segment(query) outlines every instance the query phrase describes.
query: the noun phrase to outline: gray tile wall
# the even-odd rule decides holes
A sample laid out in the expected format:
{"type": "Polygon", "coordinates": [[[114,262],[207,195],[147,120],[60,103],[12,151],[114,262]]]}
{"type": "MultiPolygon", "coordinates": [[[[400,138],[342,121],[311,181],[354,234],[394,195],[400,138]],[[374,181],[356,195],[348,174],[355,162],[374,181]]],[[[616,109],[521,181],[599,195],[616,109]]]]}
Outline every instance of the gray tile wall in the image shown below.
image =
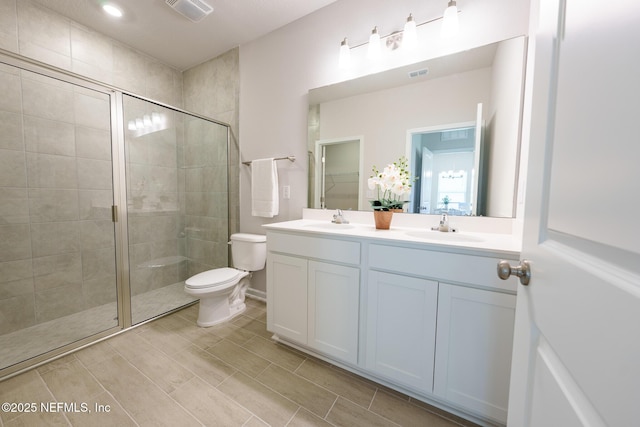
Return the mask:
{"type": "Polygon", "coordinates": [[[244,167],[239,162],[239,49],[235,48],[222,55],[190,69],[183,73],[183,88],[185,109],[216,119],[229,124],[231,131],[229,151],[229,225],[231,233],[239,231],[239,167],[244,167]]]}
{"type": "Polygon", "coordinates": [[[181,223],[179,204],[178,148],[181,143],[183,123],[181,114],[137,98],[124,96],[124,117],[127,128],[125,132],[125,145],[128,211],[129,215],[128,227],[131,294],[137,295],[175,283],[186,279],[180,273],[181,263],[177,257],[184,256],[184,249],[180,243],[181,223]],[[145,116],[150,119],[155,115],[164,118],[166,128],[146,133],[140,130],[133,131],[128,129],[128,123],[142,120],[145,116]]]}
{"type": "Polygon", "coordinates": [[[188,274],[190,276],[209,269],[228,266],[228,229],[229,225],[227,187],[227,127],[191,118],[185,122],[184,168],[185,204],[184,202],[186,246],[187,255],[190,260],[188,274]]]}
{"type": "Polygon", "coordinates": [[[125,143],[129,221],[128,226],[132,296],[185,280],[192,275],[205,270],[228,265],[227,250],[228,207],[227,196],[227,127],[221,125],[154,105],[143,100],[125,96],[125,122],[135,122],[136,118],[155,115],[167,118],[168,128],[148,133],[126,130],[125,143]]]}
{"type": "Polygon", "coordinates": [[[0,48],[112,85],[134,93],[178,107],[182,107],[182,73],[122,43],[105,36],[28,0],[0,0],[0,48]]]}

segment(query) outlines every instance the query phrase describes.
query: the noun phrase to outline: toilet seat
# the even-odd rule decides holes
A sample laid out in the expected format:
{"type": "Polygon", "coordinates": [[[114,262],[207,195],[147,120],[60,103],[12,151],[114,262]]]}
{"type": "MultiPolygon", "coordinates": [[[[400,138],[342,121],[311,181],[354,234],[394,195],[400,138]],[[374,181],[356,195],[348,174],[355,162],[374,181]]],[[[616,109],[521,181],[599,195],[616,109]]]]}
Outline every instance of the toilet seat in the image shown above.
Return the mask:
{"type": "Polygon", "coordinates": [[[185,288],[196,290],[224,288],[234,284],[245,275],[242,271],[233,268],[226,267],[215,269],[202,272],[188,279],[185,283],[185,288]]]}

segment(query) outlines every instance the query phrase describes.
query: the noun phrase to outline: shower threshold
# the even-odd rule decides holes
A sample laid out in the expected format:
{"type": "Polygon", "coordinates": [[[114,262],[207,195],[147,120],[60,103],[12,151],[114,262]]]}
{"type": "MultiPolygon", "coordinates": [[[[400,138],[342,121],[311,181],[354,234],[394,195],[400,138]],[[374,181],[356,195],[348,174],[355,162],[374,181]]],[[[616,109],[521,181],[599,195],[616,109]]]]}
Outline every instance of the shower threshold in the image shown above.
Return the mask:
{"type": "MultiPolygon", "coordinates": [[[[0,336],[0,370],[28,360],[52,351],[64,346],[118,326],[116,302],[112,302],[53,320],[6,334],[0,336]]],[[[133,325],[140,323],[196,301],[183,291],[184,282],[178,282],[173,284],[141,294],[132,297],[132,321],[133,325]]]]}

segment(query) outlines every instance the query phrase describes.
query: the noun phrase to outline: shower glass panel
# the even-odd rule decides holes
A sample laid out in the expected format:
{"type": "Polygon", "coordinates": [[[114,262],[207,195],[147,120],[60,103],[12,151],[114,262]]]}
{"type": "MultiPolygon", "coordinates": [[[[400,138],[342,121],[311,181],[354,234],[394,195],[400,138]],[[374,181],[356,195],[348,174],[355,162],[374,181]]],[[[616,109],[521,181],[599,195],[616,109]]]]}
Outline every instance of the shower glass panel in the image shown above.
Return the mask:
{"type": "Polygon", "coordinates": [[[206,119],[175,110],[132,96],[124,95],[123,104],[124,110],[128,247],[129,257],[129,284],[131,296],[131,324],[136,324],[195,301],[183,291],[185,280],[192,275],[213,268],[228,266],[228,172],[228,127],[206,119]]]}
{"type": "Polygon", "coordinates": [[[35,363],[45,352],[64,351],[64,347],[118,327],[115,227],[112,217],[113,193],[111,115],[114,106],[111,92],[87,83],[80,85],[71,78],[65,81],[14,66],[0,62],[0,212],[0,369],[18,368],[21,362],[35,363]]]}

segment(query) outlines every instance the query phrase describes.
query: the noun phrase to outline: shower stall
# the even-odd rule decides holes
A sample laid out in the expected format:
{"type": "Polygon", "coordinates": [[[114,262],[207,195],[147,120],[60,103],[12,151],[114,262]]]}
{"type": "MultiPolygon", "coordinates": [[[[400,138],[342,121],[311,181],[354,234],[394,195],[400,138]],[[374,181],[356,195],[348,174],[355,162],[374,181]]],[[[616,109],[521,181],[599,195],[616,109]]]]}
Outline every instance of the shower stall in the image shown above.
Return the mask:
{"type": "Polygon", "coordinates": [[[229,125],[152,101],[15,56],[0,54],[0,229],[0,379],[193,302],[183,291],[184,279],[204,270],[228,265],[229,205],[228,201],[229,125]]]}

